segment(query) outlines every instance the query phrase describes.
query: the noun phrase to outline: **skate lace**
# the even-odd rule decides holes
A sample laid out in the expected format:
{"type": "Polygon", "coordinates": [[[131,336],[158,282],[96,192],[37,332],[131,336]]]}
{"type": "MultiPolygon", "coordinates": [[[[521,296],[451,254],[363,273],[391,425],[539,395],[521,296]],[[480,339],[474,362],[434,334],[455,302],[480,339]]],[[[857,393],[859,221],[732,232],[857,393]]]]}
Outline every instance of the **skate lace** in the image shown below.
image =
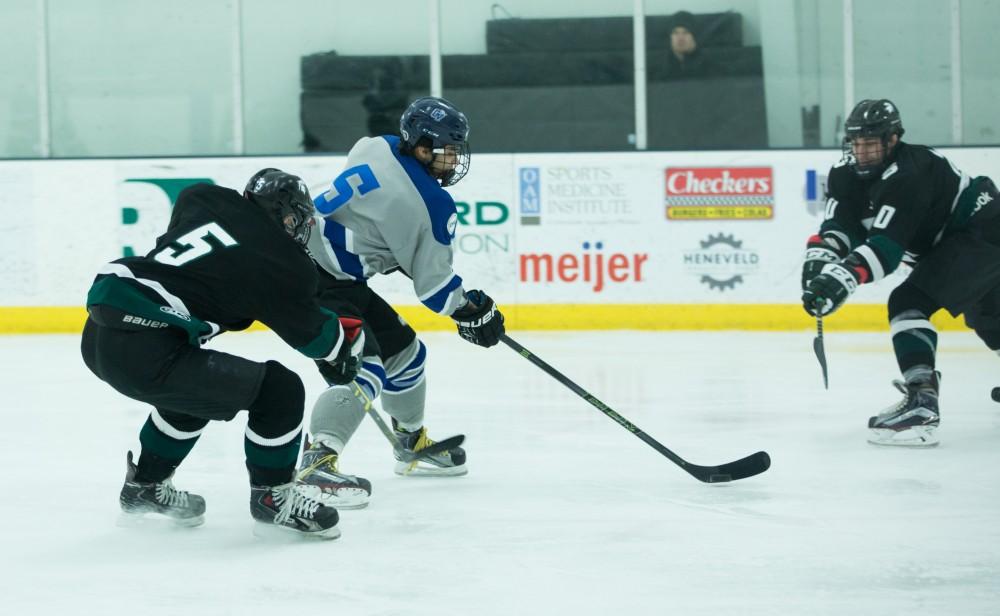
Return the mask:
{"type": "Polygon", "coordinates": [[[302,493],[295,484],[287,484],[283,486],[272,488],[274,500],[281,506],[275,517],[275,522],[280,524],[285,522],[293,516],[312,520],[321,505],[319,501],[302,493]]]}
{"type": "Polygon", "coordinates": [[[162,504],[173,507],[186,507],[188,503],[189,492],[176,490],[173,486],[171,480],[168,479],[156,485],[156,500],[162,504]]]}
{"type": "MultiPolygon", "coordinates": [[[[893,380],[892,383],[904,396],[902,400],[894,407],[879,415],[880,418],[886,418],[908,409],[912,400],[923,391],[917,386],[909,385],[905,382],[900,380],[893,380]]],[[[927,394],[936,397],[936,393],[928,390],[927,394]]]]}
{"type": "MultiPolygon", "coordinates": [[[[412,451],[416,452],[424,449],[436,443],[427,436],[426,428],[421,428],[421,431],[413,446],[412,451]]],[[[419,466],[419,460],[413,460],[408,466],[405,472],[408,473],[413,472],[419,466]]]]}
{"type": "Polygon", "coordinates": [[[905,382],[900,380],[893,380],[892,385],[898,389],[904,396],[903,400],[892,409],[889,414],[896,413],[907,408],[912,392],[907,386],[905,382]]]}

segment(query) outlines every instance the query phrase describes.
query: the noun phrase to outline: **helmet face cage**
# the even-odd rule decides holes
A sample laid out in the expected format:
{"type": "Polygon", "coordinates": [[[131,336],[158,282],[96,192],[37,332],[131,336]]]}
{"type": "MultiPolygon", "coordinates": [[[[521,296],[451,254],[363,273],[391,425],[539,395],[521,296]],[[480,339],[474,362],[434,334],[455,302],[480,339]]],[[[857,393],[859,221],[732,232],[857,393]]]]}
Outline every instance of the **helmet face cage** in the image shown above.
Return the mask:
{"type": "Polygon", "coordinates": [[[310,238],[314,208],[307,186],[299,177],[273,168],[267,168],[256,173],[249,181],[245,190],[252,200],[270,214],[284,229],[293,240],[304,246],[310,238]]]}
{"type": "Polygon", "coordinates": [[[868,178],[881,174],[888,165],[891,153],[889,142],[892,135],[902,136],[904,132],[898,110],[892,102],[886,99],[872,100],[866,99],[857,104],[845,122],[845,137],[842,145],[843,159],[859,178],[868,178]],[[880,144],[877,159],[863,162],[858,160],[853,148],[855,139],[878,139],[880,144]]]}
{"type": "Polygon", "coordinates": [[[442,187],[454,185],[466,175],[469,169],[471,160],[471,150],[467,142],[433,149],[434,158],[428,166],[432,172],[440,181],[442,187]]]}
{"type": "Polygon", "coordinates": [[[400,133],[403,141],[410,150],[420,145],[429,145],[435,157],[426,165],[431,173],[440,181],[442,186],[449,186],[458,182],[469,170],[471,159],[471,150],[468,143],[469,124],[466,116],[451,103],[445,99],[437,97],[424,97],[414,101],[403,113],[400,122],[400,133]]]}
{"type": "Polygon", "coordinates": [[[308,207],[296,200],[291,200],[286,204],[282,204],[282,223],[287,233],[299,244],[305,246],[310,238],[312,226],[312,215],[314,210],[311,200],[308,207]]]}

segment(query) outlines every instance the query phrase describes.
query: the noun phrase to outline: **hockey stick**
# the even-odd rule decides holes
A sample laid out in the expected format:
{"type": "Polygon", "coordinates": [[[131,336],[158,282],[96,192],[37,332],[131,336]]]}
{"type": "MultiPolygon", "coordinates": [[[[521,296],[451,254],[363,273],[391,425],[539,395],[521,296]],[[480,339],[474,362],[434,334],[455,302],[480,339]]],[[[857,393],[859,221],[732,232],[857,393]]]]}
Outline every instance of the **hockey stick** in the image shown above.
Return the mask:
{"type": "Polygon", "coordinates": [[[364,391],[356,382],[352,382],[354,389],[354,395],[363,402],[364,409],[375,422],[379,429],[389,441],[394,451],[400,460],[407,463],[418,461],[459,446],[464,442],[464,435],[457,435],[432,444],[416,452],[410,452],[402,446],[392,430],[381,417],[370,399],[364,391]]]}
{"type": "Polygon", "coordinates": [[[763,473],[770,467],[770,457],[766,452],[760,451],[742,459],[717,466],[702,466],[693,464],[680,457],[592,395],[508,336],[503,334],[500,339],[508,346],[574,392],[610,418],[697,479],[707,483],[719,483],[742,479],[763,473]]]}
{"type": "Polygon", "coordinates": [[[823,322],[821,316],[816,316],[816,322],[817,332],[813,342],[813,348],[817,358],[821,367],[824,385],[825,389],[828,389],[828,371],[825,353],[823,335],[823,322]]]}

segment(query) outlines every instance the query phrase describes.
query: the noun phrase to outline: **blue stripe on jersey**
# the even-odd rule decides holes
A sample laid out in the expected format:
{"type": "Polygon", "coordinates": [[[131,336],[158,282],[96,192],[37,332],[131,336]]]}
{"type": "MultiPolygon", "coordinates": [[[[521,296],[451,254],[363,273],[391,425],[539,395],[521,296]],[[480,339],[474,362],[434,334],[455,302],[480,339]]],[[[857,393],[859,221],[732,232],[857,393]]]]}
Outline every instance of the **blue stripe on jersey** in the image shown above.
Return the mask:
{"type": "Polygon", "coordinates": [[[439,314],[444,308],[451,293],[462,285],[462,279],[457,275],[453,275],[450,281],[438,291],[431,296],[421,301],[425,306],[439,314]]]}
{"type": "Polygon", "coordinates": [[[454,201],[450,194],[441,187],[437,180],[430,175],[425,167],[415,157],[401,154],[398,147],[400,139],[394,136],[383,136],[394,156],[404,170],[422,198],[430,216],[432,229],[435,239],[445,245],[450,245],[453,239],[448,227],[448,220],[457,213],[454,201]]]}
{"type": "Polygon", "coordinates": [[[330,219],[326,219],[324,226],[323,233],[333,250],[341,271],[353,277],[358,280],[364,280],[364,271],[359,257],[346,249],[346,231],[344,226],[330,219]]]}

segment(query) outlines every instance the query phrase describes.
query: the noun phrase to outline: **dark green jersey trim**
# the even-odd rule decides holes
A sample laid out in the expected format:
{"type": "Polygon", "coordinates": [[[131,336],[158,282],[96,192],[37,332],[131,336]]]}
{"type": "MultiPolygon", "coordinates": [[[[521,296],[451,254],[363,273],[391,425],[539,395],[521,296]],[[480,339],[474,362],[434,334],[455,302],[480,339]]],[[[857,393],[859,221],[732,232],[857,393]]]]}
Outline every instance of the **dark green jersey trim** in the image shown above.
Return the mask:
{"type": "Polygon", "coordinates": [[[821,224],[820,231],[820,235],[827,231],[836,231],[846,236],[851,244],[848,248],[848,252],[861,244],[865,241],[865,237],[847,228],[834,220],[826,220],[821,224]]]}
{"type": "Polygon", "coordinates": [[[330,318],[325,322],[319,335],[310,342],[303,346],[295,348],[300,352],[308,357],[315,359],[322,359],[328,356],[336,344],[340,337],[340,325],[337,314],[327,309],[321,307],[320,310],[330,318]]]}
{"type": "Polygon", "coordinates": [[[88,293],[87,306],[98,305],[107,305],[118,309],[128,314],[164,322],[182,329],[187,332],[190,344],[200,345],[200,337],[209,335],[214,331],[211,325],[193,316],[181,314],[171,308],[149,298],[125,279],[112,275],[98,276],[88,293]]]}
{"type": "Polygon", "coordinates": [[[951,214],[945,227],[944,236],[956,231],[967,229],[970,225],[972,219],[982,206],[977,204],[976,200],[984,189],[983,182],[990,182],[989,177],[980,176],[973,179],[967,188],[960,193],[954,210],[951,214]]]}
{"type": "Polygon", "coordinates": [[[884,235],[873,235],[868,240],[868,244],[879,259],[885,276],[896,270],[902,261],[904,253],[904,248],[895,241],[884,235]]]}

